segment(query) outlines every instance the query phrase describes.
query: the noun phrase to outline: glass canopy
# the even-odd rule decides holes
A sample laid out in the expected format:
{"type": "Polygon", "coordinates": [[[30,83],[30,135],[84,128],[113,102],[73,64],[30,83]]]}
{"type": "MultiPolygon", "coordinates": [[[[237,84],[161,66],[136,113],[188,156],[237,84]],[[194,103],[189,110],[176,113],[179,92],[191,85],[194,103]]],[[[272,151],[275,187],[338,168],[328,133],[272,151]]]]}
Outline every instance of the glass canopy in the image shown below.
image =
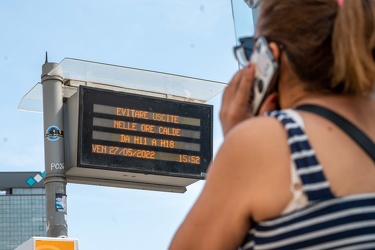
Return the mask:
{"type": "MultiPolygon", "coordinates": [[[[64,97],[70,97],[76,90],[77,86],[84,85],[117,90],[119,91],[130,92],[160,97],[168,99],[175,99],[189,102],[204,103],[223,91],[226,85],[225,83],[218,82],[152,71],[94,62],[70,58],[66,58],[59,63],[64,81],[63,91],[64,97]]],[[[43,102],[42,87],[41,83],[37,83],[22,99],[18,108],[19,110],[41,112],[43,111],[43,102]]],[[[55,68],[49,74],[53,76],[55,68]]]]}

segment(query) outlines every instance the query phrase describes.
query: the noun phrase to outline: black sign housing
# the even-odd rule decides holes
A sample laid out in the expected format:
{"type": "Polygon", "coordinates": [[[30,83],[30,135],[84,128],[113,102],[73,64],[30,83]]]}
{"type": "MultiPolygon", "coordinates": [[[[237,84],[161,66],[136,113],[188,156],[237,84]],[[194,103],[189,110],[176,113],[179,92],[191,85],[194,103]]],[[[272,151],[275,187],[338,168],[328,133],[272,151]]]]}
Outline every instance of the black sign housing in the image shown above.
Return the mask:
{"type": "Polygon", "coordinates": [[[213,106],[209,105],[165,99],[129,93],[80,86],[79,93],[78,140],[78,149],[77,166],[82,167],[129,172],[133,172],[191,178],[203,180],[213,154],[213,140],[212,136],[213,126],[213,106]]]}

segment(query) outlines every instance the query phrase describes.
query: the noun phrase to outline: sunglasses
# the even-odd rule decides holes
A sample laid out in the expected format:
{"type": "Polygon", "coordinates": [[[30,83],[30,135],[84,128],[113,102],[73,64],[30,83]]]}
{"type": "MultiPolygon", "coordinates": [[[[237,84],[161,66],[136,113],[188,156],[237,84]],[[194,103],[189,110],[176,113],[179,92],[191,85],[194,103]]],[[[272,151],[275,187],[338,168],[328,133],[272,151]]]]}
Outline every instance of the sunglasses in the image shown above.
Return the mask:
{"type": "MultiPolygon", "coordinates": [[[[239,38],[240,45],[236,46],[233,47],[233,49],[234,55],[239,64],[243,67],[247,67],[249,64],[251,57],[252,54],[254,50],[254,46],[256,42],[258,37],[248,36],[250,37],[245,37],[239,38]]],[[[286,48],[283,44],[274,40],[269,40],[269,42],[273,41],[277,44],[280,50],[285,52],[288,58],[291,62],[295,61],[295,59],[293,55],[286,48]]],[[[266,38],[268,41],[267,37],[266,38]]]]}
{"type": "Polygon", "coordinates": [[[239,38],[240,45],[233,47],[233,49],[234,55],[236,59],[242,67],[247,67],[249,63],[251,56],[253,52],[254,45],[256,40],[257,39],[252,36],[250,37],[245,37],[239,38]]]}

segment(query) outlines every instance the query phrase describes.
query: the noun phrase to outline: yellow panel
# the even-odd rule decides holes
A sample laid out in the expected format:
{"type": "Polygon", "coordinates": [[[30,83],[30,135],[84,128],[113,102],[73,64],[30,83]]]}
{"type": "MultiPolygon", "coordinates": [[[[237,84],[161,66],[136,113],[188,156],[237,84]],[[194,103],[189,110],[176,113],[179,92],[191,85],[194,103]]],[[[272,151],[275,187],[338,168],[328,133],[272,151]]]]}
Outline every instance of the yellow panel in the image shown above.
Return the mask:
{"type": "Polygon", "coordinates": [[[74,241],[61,241],[43,240],[36,240],[35,250],[75,250],[74,247],[74,241]]]}

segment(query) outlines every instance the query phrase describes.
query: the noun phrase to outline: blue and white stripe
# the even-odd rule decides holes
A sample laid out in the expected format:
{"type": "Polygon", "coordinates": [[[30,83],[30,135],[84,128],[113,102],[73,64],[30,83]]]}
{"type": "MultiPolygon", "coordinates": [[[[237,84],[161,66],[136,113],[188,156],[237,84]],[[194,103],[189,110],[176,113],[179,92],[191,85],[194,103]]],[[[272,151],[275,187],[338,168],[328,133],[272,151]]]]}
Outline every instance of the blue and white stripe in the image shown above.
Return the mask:
{"type": "Polygon", "coordinates": [[[330,186],[325,177],[321,166],[315,156],[315,152],[311,147],[307,137],[300,125],[293,120],[286,112],[280,111],[274,111],[269,114],[282,122],[288,135],[288,141],[291,151],[291,158],[297,167],[297,171],[302,181],[304,191],[307,195],[310,203],[304,208],[285,214],[273,219],[257,223],[254,221],[241,249],[347,249],[375,249],[375,193],[353,195],[342,197],[334,197],[330,189],[330,186]]]}

